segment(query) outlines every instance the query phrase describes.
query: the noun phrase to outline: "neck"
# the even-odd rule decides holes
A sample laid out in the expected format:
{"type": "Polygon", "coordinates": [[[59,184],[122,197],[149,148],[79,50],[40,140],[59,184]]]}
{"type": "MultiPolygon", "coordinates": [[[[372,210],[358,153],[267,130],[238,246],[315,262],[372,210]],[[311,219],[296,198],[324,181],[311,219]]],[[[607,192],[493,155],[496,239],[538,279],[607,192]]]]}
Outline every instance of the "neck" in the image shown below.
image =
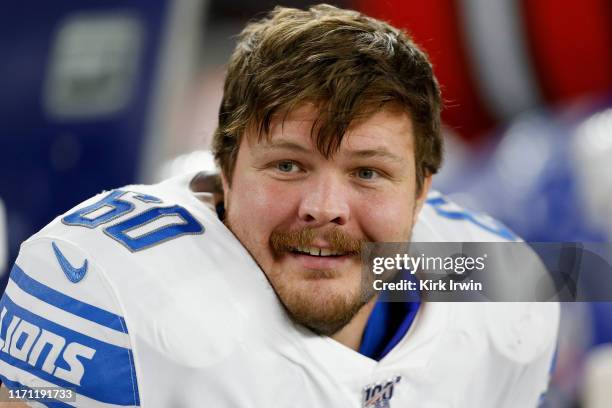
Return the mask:
{"type": "Polygon", "coordinates": [[[351,321],[338,332],[331,336],[331,338],[337,341],[345,346],[357,351],[360,346],[362,337],[369,317],[376,303],[377,297],[376,295],[358,311],[351,321]]]}

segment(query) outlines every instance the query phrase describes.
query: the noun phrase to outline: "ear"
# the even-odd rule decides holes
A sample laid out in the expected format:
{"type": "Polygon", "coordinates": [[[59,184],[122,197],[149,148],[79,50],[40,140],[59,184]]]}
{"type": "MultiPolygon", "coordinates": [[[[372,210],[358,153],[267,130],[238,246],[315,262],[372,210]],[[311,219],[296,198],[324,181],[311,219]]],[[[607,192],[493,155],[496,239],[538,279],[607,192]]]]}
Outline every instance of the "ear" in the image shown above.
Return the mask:
{"type": "Polygon", "coordinates": [[[416,223],[421,210],[425,202],[431,186],[432,177],[431,173],[424,178],[423,183],[420,194],[416,199],[415,204],[413,220],[413,224],[416,223]]]}

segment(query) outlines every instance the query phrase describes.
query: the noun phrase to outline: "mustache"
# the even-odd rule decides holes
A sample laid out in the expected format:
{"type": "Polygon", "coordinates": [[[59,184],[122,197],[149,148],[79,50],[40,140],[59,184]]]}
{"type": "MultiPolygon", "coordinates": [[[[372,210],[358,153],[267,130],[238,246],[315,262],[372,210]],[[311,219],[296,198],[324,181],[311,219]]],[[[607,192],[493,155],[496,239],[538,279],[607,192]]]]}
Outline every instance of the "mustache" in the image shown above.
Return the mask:
{"type": "Polygon", "coordinates": [[[322,234],[308,227],[302,229],[293,231],[273,231],[270,237],[271,246],[274,252],[278,253],[295,250],[295,248],[312,246],[314,239],[321,236],[330,246],[330,250],[338,252],[353,254],[361,254],[368,240],[355,238],[338,228],[332,229],[322,234]]]}

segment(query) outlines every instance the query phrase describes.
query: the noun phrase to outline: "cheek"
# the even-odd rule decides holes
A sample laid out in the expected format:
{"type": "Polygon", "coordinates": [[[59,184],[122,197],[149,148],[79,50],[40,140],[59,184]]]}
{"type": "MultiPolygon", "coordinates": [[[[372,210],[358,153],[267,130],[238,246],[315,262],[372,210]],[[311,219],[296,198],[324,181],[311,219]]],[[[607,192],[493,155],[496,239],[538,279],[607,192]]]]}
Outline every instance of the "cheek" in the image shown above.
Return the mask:
{"type": "Polygon", "coordinates": [[[360,200],[359,209],[359,216],[361,227],[369,238],[375,241],[402,242],[407,241],[410,237],[413,221],[414,195],[407,192],[399,191],[392,194],[385,194],[375,195],[360,200]]]}
{"type": "Polygon", "coordinates": [[[246,177],[237,178],[234,190],[234,195],[230,197],[230,204],[236,220],[243,222],[249,225],[252,231],[257,230],[258,232],[267,234],[279,225],[290,219],[291,215],[296,212],[296,206],[297,196],[291,190],[277,182],[266,180],[261,177],[246,177]]]}

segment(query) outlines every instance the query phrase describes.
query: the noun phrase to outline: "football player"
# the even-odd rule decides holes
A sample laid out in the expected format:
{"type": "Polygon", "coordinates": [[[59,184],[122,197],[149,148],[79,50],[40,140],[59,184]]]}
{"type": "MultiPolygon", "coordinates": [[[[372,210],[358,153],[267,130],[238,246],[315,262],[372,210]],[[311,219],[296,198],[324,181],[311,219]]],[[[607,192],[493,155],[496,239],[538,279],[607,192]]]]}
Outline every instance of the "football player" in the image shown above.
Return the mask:
{"type": "Polygon", "coordinates": [[[47,406],[244,407],[535,407],[546,387],[555,344],[558,314],[557,304],[419,303],[381,303],[374,292],[362,291],[360,253],[365,241],[513,241],[515,237],[498,224],[484,225],[437,193],[428,194],[431,177],[440,166],[442,145],[439,130],[440,95],[427,58],[405,34],[387,24],[356,13],[321,4],[305,11],[277,7],[269,16],[246,26],[231,57],[213,145],[221,177],[221,187],[195,175],[171,179],[154,186],[134,185],[98,195],[62,215],[23,244],[0,305],[0,378],[9,388],[34,392],[55,387],[74,392],[73,398],[37,399],[47,406]],[[222,203],[209,207],[215,193],[222,203]]]}

